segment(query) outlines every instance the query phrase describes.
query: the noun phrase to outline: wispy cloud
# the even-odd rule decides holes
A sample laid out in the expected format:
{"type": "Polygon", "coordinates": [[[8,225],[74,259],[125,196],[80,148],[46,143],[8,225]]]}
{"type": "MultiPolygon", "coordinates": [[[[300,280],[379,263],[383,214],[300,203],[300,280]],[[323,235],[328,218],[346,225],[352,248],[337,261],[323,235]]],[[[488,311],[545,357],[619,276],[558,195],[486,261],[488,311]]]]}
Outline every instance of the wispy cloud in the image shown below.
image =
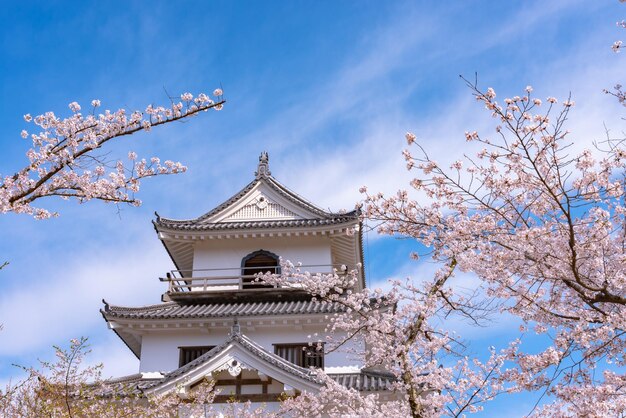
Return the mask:
{"type": "Polygon", "coordinates": [[[125,304],[155,303],[164,289],[156,277],[171,268],[166,255],[158,242],[131,242],[126,245],[104,249],[95,255],[91,252],[74,255],[74,262],[70,265],[50,266],[44,282],[28,283],[4,292],[0,297],[0,316],[5,326],[0,337],[11,344],[0,344],[0,356],[14,356],[45,351],[54,344],[61,344],[69,339],[83,335],[91,335],[105,329],[105,323],[98,310],[102,307],[101,299],[106,298],[110,303],[125,304]]]}
{"type": "MultiPolygon", "coordinates": [[[[361,197],[357,191],[360,185],[367,185],[371,191],[393,192],[399,188],[406,188],[412,175],[405,170],[401,151],[404,146],[404,131],[414,130],[432,158],[440,162],[450,162],[465,153],[473,154],[477,145],[465,143],[463,132],[476,129],[488,135],[492,132],[493,123],[488,114],[475,104],[470,94],[457,79],[449,81],[458,85],[457,92],[434,104],[428,109],[419,109],[409,99],[417,93],[422,83],[415,60],[407,60],[407,56],[426,50],[419,61],[419,67],[437,66],[446,59],[444,50],[438,51],[437,30],[439,24],[446,21],[445,14],[424,17],[410,14],[393,25],[370,35],[376,41],[360,46],[361,53],[346,59],[334,73],[329,73],[322,85],[301,94],[299,102],[292,107],[277,113],[253,134],[254,138],[270,138],[269,145],[278,152],[272,156],[277,163],[274,172],[295,190],[326,207],[351,208],[361,197]],[[406,72],[408,67],[416,70],[416,76],[399,89],[393,78],[400,68],[406,72]],[[332,132],[337,125],[337,137],[315,139],[315,132],[332,132]],[[343,132],[341,121],[349,119],[352,127],[349,132],[343,132]],[[410,30],[411,27],[420,27],[420,31],[410,30]]],[[[586,115],[573,121],[570,128],[585,138],[602,135],[602,120],[607,118],[606,109],[602,104],[606,99],[601,93],[602,80],[618,78],[619,66],[612,64],[613,57],[601,52],[590,52],[589,47],[601,34],[572,52],[568,51],[542,66],[530,66],[531,70],[519,86],[505,85],[501,94],[519,94],[526,84],[538,84],[537,94],[563,96],[575,88],[579,106],[571,116],[586,115]]],[[[574,10],[570,2],[560,1],[539,8],[529,5],[500,22],[494,22],[493,30],[455,42],[457,59],[477,60],[489,50],[510,45],[519,27],[512,22],[523,22],[526,33],[566,17],[574,10]]],[[[242,144],[255,142],[241,137],[242,144]]],[[[510,71],[503,64],[500,74],[510,71]]],[[[503,78],[498,76],[496,82],[501,83],[503,78]]]]}
{"type": "Polygon", "coordinates": [[[113,332],[109,332],[102,338],[91,344],[91,351],[86,360],[86,365],[103,364],[102,374],[102,378],[105,379],[137,373],[139,369],[139,361],[123,342],[113,332]]]}

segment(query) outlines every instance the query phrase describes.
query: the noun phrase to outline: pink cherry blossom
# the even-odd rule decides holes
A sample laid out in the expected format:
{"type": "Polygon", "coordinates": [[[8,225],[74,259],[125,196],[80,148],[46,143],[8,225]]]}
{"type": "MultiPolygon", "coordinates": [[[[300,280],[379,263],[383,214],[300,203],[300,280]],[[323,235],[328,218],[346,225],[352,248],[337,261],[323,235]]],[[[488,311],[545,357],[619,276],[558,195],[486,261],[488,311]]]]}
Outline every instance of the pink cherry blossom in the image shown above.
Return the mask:
{"type": "MultiPolygon", "coordinates": [[[[0,213],[12,212],[29,214],[38,219],[44,219],[57,214],[31,205],[40,198],[57,196],[65,199],[70,198],[83,202],[93,199],[137,205],[141,202],[133,195],[139,190],[141,179],[153,176],[182,173],[187,169],[183,164],[167,161],[162,165],[157,157],[148,162],[144,159],[138,161],[135,152],[129,152],[128,157],[132,164],[126,165],[120,161],[109,161],[94,154],[95,150],[100,148],[113,139],[156,127],[192,116],[199,112],[213,108],[220,109],[224,102],[214,102],[205,94],[199,94],[195,100],[190,93],[184,93],[183,97],[186,103],[175,103],[167,107],[149,105],[144,112],[137,111],[131,112],[121,109],[116,111],[106,110],[99,114],[84,115],[80,113],[81,107],[77,102],[70,103],[69,107],[73,114],[64,119],[49,111],[33,118],[30,114],[24,115],[24,120],[35,125],[40,131],[31,134],[32,146],[27,152],[28,165],[13,175],[0,176],[0,213]]],[[[99,99],[91,102],[94,109],[100,106],[99,99]]],[[[20,136],[27,139],[29,132],[23,129],[20,136]]]]}

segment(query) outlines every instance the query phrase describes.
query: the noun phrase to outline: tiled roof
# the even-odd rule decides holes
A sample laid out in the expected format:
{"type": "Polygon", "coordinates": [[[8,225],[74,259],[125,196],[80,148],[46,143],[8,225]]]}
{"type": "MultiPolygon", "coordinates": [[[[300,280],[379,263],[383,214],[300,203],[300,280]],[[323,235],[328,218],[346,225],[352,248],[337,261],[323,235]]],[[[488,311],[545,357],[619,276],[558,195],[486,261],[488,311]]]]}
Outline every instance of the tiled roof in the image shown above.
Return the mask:
{"type": "Polygon", "coordinates": [[[333,214],[332,216],[318,219],[271,220],[230,222],[208,223],[199,223],[194,220],[186,222],[182,221],[172,221],[162,218],[156,218],[155,225],[175,230],[198,231],[245,229],[285,228],[296,227],[309,227],[334,225],[352,222],[358,217],[355,211],[344,214],[333,214]]]}
{"type": "MultiPolygon", "coordinates": [[[[215,352],[209,356],[210,352],[205,354],[203,359],[197,362],[200,358],[166,375],[161,379],[150,379],[142,378],[142,374],[136,374],[106,381],[107,389],[101,392],[101,395],[110,395],[117,391],[124,391],[125,394],[139,394],[146,390],[167,382],[181,375],[202,363],[210,357],[215,356],[215,352]]],[[[355,373],[328,374],[329,377],[339,384],[351,389],[362,391],[382,391],[391,390],[391,385],[397,380],[392,374],[382,373],[374,373],[363,371],[355,373]]],[[[309,370],[293,365],[285,361],[280,361],[280,364],[286,367],[293,373],[308,380],[314,380],[314,377],[309,370]]],[[[266,354],[271,354],[265,351],[266,354]]]]}
{"type": "Polygon", "coordinates": [[[260,182],[263,181],[274,190],[286,198],[295,203],[306,208],[310,211],[323,217],[329,215],[329,214],[288,189],[269,175],[264,175],[255,179],[230,198],[210,211],[197,218],[188,220],[175,220],[164,218],[157,219],[157,222],[162,221],[170,223],[194,223],[203,221],[211,217],[231,205],[237,202],[251,190],[260,182]]]}
{"type": "Polygon", "coordinates": [[[141,307],[124,307],[109,305],[105,302],[105,309],[101,311],[106,319],[122,318],[127,319],[169,319],[239,317],[266,315],[301,314],[325,314],[343,312],[343,307],[339,304],[322,301],[289,301],[236,303],[226,304],[222,303],[208,304],[193,304],[187,305],[171,302],[141,307]]]}
{"type": "Polygon", "coordinates": [[[154,223],[156,227],[180,230],[214,230],[248,228],[265,228],[311,226],[319,226],[344,223],[358,219],[359,214],[357,210],[346,213],[333,213],[325,211],[293,192],[277,181],[270,174],[265,174],[258,177],[233,196],[212,210],[197,218],[185,220],[177,220],[165,218],[158,216],[154,223]],[[259,182],[263,182],[283,197],[318,217],[312,219],[284,220],[212,223],[205,221],[238,201],[256,186],[259,182]]]}
{"type": "Polygon", "coordinates": [[[362,370],[361,372],[357,373],[328,374],[335,382],[346,387],[360,391],[373,391],[390,390],[392,384],[398,379],[391,373],[368,371],[370,370],[362,370]]]}
{"type": "Polygon", "coordinates": [[[163,380],[163,377],[159,379],[145,377],[143,373],[138,373],[129,375],[103,381],[101,385],[92,385],[92,388],[98,396],[106,397],[115,396],[132,396],[141,395],[144,390],[156,385],[163,380]]]}

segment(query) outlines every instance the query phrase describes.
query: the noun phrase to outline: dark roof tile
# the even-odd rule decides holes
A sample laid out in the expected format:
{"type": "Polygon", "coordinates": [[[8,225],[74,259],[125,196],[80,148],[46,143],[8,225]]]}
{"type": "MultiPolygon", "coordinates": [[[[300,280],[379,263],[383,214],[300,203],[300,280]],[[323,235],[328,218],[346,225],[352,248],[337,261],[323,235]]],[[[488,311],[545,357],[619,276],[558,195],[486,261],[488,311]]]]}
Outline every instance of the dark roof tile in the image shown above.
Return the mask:
{"type": "Polygon", "coordinates": [[[332,217],[317,219],[270,220],[230,222],[210,223],[197,223],[193,221],[186,222],[176,221],[172,222],[163,218],[159,218],[154,222],[157,226],[173,230],[190,231],[201,231],[251,229],[285,228],[298,227],[311,227],[337,225],[343,224],[355,221],[358,217],[354,211],[349,213],[337,215],[332,217]]]}
{"type": "Polygon", "coordinates": [[[377,372],[366,370],[361,370],[361,372],[355,373],[349,373],[329,374],[328,376],[333,379],[337,383],[346,387],[360,391],[372,391],[391,390],[391,385],[398,380],[393,374],[384,372],[377,372]]]}
{"type": "Polygon", "coordinates": [[[191,319],[271,315],[296,314],[326,314],[343,312],[344,308],[340,304],[321,301],[303,301],[255,302],[247,302],[226,304],[222,303],[185,305],[174,302],[169,302],[141,307],[124,307],[105,304],[105,309],[101,311],[107,320],[116,318],[133,319],[191,319]]]}

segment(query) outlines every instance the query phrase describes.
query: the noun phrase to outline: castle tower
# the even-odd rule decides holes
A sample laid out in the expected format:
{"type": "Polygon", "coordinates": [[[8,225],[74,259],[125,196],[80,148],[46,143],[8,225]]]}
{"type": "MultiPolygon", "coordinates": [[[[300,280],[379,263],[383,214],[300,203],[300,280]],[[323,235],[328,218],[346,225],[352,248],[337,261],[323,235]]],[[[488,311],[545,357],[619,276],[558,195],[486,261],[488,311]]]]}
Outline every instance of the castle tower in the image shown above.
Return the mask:
{"type": "Polygon", "coordinates": [[[321,386],[314,373],[314,368],[322,368],[338,382],[362,391],[383,390],[391,382],[388,375],[363,369],[340,352],[325,353],[309,346],[309,335],[323,335],[329,316],[342,310],[341,305],[315,301],[306,293],[292,287],[273,287],[255,280],[257,274],[268,272],[281,274],[280,259],[299,262],[303,271],[326,273],[356,269],[359,273],[355,291],[364,288],[362,237],[358,212],[332,213],[319,208],[288,189],[271,176],[268,153],[260,155],[254,179],[244,188],[220,205],[195,219],[175,220],[157,216],[153,226],[176,268],[161,279],[167,286],[161,303],[142,307],[124,307],[105,304],[102,314],[108,325],[140,360],[140,373],[119,380],[135,384],[142,392],[158,394],[176,389],[184,392],[206,377],[213,379],[222,393],[214,400],[218,403],[233,399],[276,406],[281,393],[296,394],[303,391],[315,392],[321,386]]]}

